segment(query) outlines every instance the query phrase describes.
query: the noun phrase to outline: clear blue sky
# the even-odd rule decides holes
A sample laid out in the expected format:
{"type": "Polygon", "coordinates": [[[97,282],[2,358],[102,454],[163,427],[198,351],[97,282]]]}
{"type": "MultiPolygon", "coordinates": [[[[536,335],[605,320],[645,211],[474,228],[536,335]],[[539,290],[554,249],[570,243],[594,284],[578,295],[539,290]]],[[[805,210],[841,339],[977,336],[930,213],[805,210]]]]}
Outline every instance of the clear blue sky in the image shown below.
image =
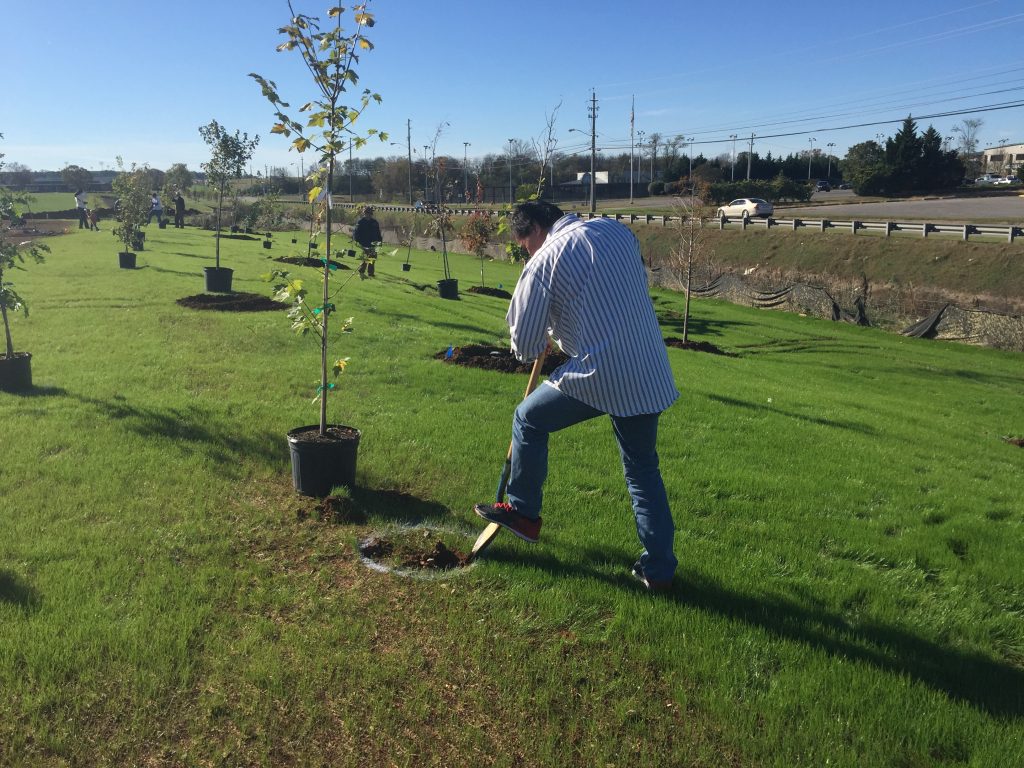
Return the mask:
{"type": "MultiPolygon", "coordinates": [[[[828,147],[840,158],[853,143],[894,133],[901,118],[1024,102],[1024,2],[1017,0],[866,0],[855,2],[787,0],[734,0],[725,3],[523,0],[519,2],[372,0],[377,25],[367,33],[377,48],[362,57],[359,83],[380,93],[384,102],[368,111],[363,125],[387,131],[399,146],[372,144],[361,156],[406,154],[406,119],[412,120],[412,145],[420,152],[445,122],[437,152],[462,158],[466,141],[470,158],[505,151],[509,137],[530,143],[544,132],[546,115],[562,102],[556,118],[559,150],[578,151],[583,141],[568,128],[589,130],[587,107],[592,89],[598,98],[597,146],[614,152],[630,150],[630,100],[635,96],[635,130],[695,137],[706,156],[732,152],[731,133],[746,139],[754,131],[756,152],[780,154],[828,147]],[[883,121],[888,123],[847,129],[842,126],[883,121]]],[[[285,138],[268,135],[274,114],[247,73],[254,71],[278,82],[282,98],[298,105],[314,96],[297,54],[275,52],[288,12],[285,0],[174,0],[166,3],[135,0],[5,2],[0,67],[3,76],[0,153],[33,169],[58,169],[71,162],[93,169],[113,167],[115,156],[164,169],[178,161],[197,171],[207,152],[196,128],[212,119],[261,137],[253,168],[299,162],[285,138]]],[[[1024,106],[972,114],[919,120],[921,129],[932,123],[945,137],[965,116],[983,119],[979,143],[1024,142],[1024,106]]],[[[297,11],[323,15],[329,3],[295,0],[297,11]]]]}

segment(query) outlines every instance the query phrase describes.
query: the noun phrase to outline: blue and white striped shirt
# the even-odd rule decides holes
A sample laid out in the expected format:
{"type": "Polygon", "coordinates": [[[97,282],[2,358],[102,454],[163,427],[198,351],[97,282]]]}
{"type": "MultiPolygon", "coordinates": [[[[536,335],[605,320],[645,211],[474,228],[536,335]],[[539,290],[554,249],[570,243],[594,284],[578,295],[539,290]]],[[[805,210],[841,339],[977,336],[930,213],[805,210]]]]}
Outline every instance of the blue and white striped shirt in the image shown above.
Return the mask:
{"type": "Polygon", "coordinates": [[[636,237],[629,228],[611,219],[582,220],[572,213],[556,221],[542,246],[528,261],[514,291],[507,317],[514,355],[521,361],[534,359],[542,352],[550,335],[571,359],[552,373],[546,383],[568,395],[609,414],[620,416],[661,413],[678,397],[666,350],[648,291],[647,278],[636,237]]]}

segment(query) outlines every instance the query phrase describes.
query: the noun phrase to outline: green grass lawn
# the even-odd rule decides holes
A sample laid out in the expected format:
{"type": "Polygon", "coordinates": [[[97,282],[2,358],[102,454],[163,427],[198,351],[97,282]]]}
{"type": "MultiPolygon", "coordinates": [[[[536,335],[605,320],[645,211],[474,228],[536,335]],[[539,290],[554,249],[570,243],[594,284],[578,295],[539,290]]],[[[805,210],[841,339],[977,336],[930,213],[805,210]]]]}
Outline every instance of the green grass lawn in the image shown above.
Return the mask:
{"type": "MultiPolygon", "coordinates": [[[[350,499],[366,522],[325,522],[291,488],[285,431],[317,420],[318,347],[292,334],[284,312],[224,313],[183,309],[174,300],[203,291],[202,267],[213,265],[210,232],[151,228],[135,271],[117,269],[117,243],[106,230],[52,238],[48,261],[14,276],[33,313],[14,322],[15,349],[33,352],[33,393],[0,396],[0,765],[644,766],[1010,766],[1024,763],[1024,451],[1002,438],[1024,435],[1021,355],[888,335],[883,332],[709,301],[695,302],[691,333],[732,355],[668,351],[682,396],[661,420],[660,457],[676,520],[680,569],[673,593],[655,598],[640,591],[627,574],[639,546],[610,426],[600,419],[554,436],[541,542],[533,547],[504,534],[474,567],[426,580],[372,571],[358,557],[359,538],[419,526],[466,552],[481,527],[470,506],[492,498],[526,377],[455,367],[432,357],[450,345],[506,344],[505,301],[464,292],[479,276],[478,260],[452,256],[462,299],[439,300],[440,256],[429,252],[380,258],[374,281],[337,271],[339,319],[354,316],[354,328],[331,351],[352,360],[329,404],[330,420],[362,429],[357,486],[350,499]]],[[[270,252],[256,240],[222,240],[222,264],[235,270],[235,290],[268,294],[259,274],[294,247],[279,233],[270,252]]],[[[682,296],[658,291],[653,296],[667,335],[678,335],[682,296]]],[[[486,284],[512,289],[518,268],[487,262],[486,284]]]]}

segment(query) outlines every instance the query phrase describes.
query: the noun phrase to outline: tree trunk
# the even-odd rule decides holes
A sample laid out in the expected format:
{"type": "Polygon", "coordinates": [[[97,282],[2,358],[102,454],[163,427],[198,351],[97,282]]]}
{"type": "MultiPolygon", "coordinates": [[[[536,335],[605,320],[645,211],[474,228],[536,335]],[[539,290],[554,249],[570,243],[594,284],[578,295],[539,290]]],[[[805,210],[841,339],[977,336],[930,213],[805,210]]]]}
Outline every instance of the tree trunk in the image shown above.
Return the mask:
{"type": "Polygon", "coordinates": [[[218,269],[220,267],[219,260],[219,245],[221,226],[221,220],[222,204],[224,188],[224,183],[222,182],[219,188],[215,241],[215,265],[218,269]]]}
{"type": "MultiPolygon", "coordinates": [[[[0,314],[2,317],[5,333],[6,341],[6,355],[9,360],[13,357],[13,343],[11,335],[6,304],[0,303],[0,314]]],[[[2,272],[0,272],[0,277],[2,277],[2,272]]]]}
{"type": "Polygon", "coordinates": [[[328,394],[327,381],[329,314],[329,291],[332,215],[331,196],[331,189],[333,185],[334,161],[334,155],[330,154],[327,177],[326,212],[326,227],[323,289],[321,339],[321,384],[320,417],[319,431],[321,436],[325,435],[327,419],[327,400],[328,394]]]}

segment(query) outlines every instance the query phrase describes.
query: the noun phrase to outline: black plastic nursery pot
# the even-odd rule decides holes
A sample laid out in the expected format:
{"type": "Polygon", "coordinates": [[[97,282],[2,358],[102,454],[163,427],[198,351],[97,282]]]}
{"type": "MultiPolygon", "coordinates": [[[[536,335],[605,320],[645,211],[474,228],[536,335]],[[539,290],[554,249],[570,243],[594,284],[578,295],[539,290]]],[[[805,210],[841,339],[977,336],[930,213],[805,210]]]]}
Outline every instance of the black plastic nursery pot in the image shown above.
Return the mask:
{"type": "Polygon", "coordinates": [[[0,355],[0,391],[9,392],[22,392],[32,389],[31,364],[31,353],[16,352],[10,359],[5,355],[0,355]]]}
{"type": "Polygon", "coordinates": [[[351,488],[355,486],[357,455],[361,432],[354,428],[342,425],[328,425],[324,436],[319,435],[319,424],[296,428],[287,433],[291,459],[293,484],[296,491],[305,496],[326,497],[334,486],[343,485],[351,488]]]}
{"type": "Polygon", "coordinates": [[[402,266],[402,270],[406,272],[410,271],[411,267],[411,264],[407,263],[403,263],[402,266]]]}
{"type": "Polygon", "coordinates": [[[232,290],[232,282],[233,270],[229,268],[215,267],[204,267],[205,283],[205,288],[207,292],[221,293],[230,293],[232,290]]]}
{"type": "Polygon", "coordinates": [[[458,279],[445,279],[437,281],[437,287],[439,294],[442,299],[458,299],[458,279]]]}
{"type": "Polygon", "coordinates": [[[263,243],[263,248],[266,249],[271,249],[273,243],[269,240],[264,240],[263,243]]]}
{"type": "Polygon", "coordinates": [[[119,262],[119,267],[123,269],[136,269],[136,254],[133,252],[118,252],[119,262]]]}
{"type": "Polygon", "coordinates": [[[158,223],[158,227],[161,229],[166,229],[167,225],[167,220],[164,219],[160,219],[158,223]]]}

